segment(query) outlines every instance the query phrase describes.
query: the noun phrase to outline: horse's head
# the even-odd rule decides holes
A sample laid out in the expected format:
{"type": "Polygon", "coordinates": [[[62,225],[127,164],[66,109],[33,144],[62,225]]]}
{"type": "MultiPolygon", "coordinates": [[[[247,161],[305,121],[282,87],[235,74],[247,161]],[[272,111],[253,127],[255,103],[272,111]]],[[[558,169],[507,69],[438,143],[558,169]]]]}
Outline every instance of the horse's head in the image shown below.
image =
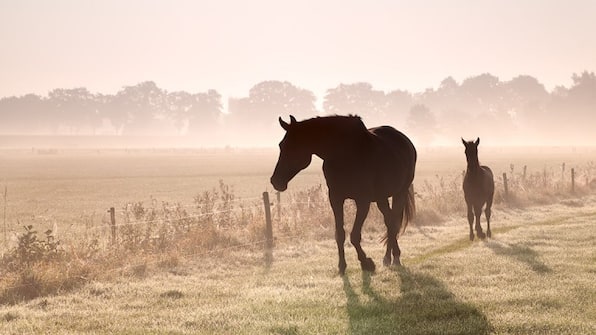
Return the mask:
{"type": "Polygon", "coordinates": [[[473,164],[477,164],[478,160],[478,146],[480,142],[479,138],[476,139],[476,141],[465,141],[462,137],[462,142],[465,147],[465,152],[468,165],[473,164]]]}
{"type": "Polygon", "coordinates": [[[310,164],[312,157],[312,152],[310,152],[305,144],[308,140],[308,134],[301,129],[300,124],[293,116],[290,116],[290,123],[287,123],[280,118],[278,119],[281,126],[286,132],[285,136],[279,144],[280,150],[280,154],[273,174],[270,180],[274,188],[278,191],[285,191],[289,182],[297,173],[305,168],[310,164]]]}

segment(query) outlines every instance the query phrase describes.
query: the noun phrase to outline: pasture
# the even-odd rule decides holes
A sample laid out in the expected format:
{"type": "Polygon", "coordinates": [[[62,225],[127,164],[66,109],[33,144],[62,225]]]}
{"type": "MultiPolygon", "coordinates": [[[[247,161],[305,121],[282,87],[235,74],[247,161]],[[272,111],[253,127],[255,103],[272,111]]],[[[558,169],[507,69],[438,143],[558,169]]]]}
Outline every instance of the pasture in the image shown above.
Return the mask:
{"type": "MultiPolygon", "coordinates": [[[[292,217],[292,230],[274,221],[275,246],[269,263],[260,244],[234,244],[186,254],[182,252],[167,266],[147,261],[123,271],[118,263],[112,276],[96,276],[73,289],[0,306],[0,330],[4,333],[35,333],[308,334],[563,334],[596,333],[596,288],[596,249],[595,242],[596,201],[589,186],[596,176],[592,161],[596,151],[592,148],[481,148],[480,163],[491,166],[497,177],[506,172],[512,177],[516,198],[498,200],[493,209],[493,240],[469,242],[461,189],[461,173],[465,166],[464,148],[420,149],[416,176],[417,206],[424,219],[411,225],[400,239],[404,268],[381,268],[373,275],[361,271],[352,246],[346,248],[348,268],[345,278],[337,274],[337,253],[327,203],[322,203],[319,215],[301,227],[305,214],[292,217]],[[569,192],[569,170],[573,167],[578,171],[576,195],[569,192]],[[536,181],[524,185],[519,177],[525,164],[528,179],[536,175],[536,181]],[[543,193],[526,196],[534,191],[544,182],[543,193]]],[[[3,253],[14,245],[23,225],[31,224],[44,229],[53,229],[65,247],[84,237],[85,227],[106,226],[108,207],[124,208],[128,203],[141,202],[150,207],[156,201],[191,206],[196,195],[218,187],[219,179],[232,187],[235,198],[259,205],[261,192],[272,191],[268,181],[278,154],[276,149],[213,151],[189,150],[69,150],[47,155],[31,151],[5,150],[0,153],[0,187],[7,189],[6,204],[7,241],[2,242],[3,253]]],[[[290,190],[280,196],[285,207],[306,193],[289,194],[324,183],[318,159],[290,183],[290,190]]],[[[384,229],[374,208],[364,225],[363,247],[379,265],[384,248],[378,241],[384,229]]],[[[243,227],[236,234],[247,233],[243,227]]]]}

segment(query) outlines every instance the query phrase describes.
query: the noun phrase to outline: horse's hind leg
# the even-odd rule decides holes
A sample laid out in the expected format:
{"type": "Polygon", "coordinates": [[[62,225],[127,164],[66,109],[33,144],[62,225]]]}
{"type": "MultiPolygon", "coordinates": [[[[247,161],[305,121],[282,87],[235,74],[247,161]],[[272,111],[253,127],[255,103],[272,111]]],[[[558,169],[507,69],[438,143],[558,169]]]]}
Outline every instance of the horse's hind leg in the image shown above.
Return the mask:
{"type": "Polygon", "coordinates": [[[490,222],[491,214],[491,210],[493,199],[492,194],[491,196],[487,202],[485,212],[485,214],[487,222],[487,232],[486,234],[488,238],[491,238],[492,234],[491,235],[490,222]]]}
{"type": "Polygon", "coordinates": [[[392,214],[391,209],[389,206],[388,199],[385,199],[377,201],[377,206],[383,215],[385,224],[387,229],[386,242],[386,253],[383,260],[383,265],[387,266],[391,265],[392,257],[392,251],[396,244],[396,234],[392,228],[392,214]]]}
{"type": "Polygon", "coordinates": [[[397,236],[401,230],[401,226],[403,223],[404,210],[408,200],[406,195],[408,193],[403,193],[400,195],[392,198],[392,229],[391,233],[395,241],[395,245],[393,249],[393,265],[401,265],[400,258],[401,253],[397,239],[397,236]]]}
{"type": "Polygon", "coordinates": [[[361,246],[361,237],[362,227],[370,208],[370,201],[356,201],[357,210],[356,211],[356,216],[352,231],[350,236],[351,238],[351,242],[355,248],[357,252],[358,258],[361,264],[362,269],[366,271],[374,272],[376,267],[372,259],[367,257],[361,246]]]}
{"type": "Polygon", "coordinates": [[[335,235],[337,244],[339,261],[338,268],[341,275],[345,274],[346,265],[345,256],[344,245],[345,241],[344,218],[343,207],[344,203],[344,199],[337,199],[330,196],[330,202],[334,215],[336,227],[335,228],[335,235]]]}

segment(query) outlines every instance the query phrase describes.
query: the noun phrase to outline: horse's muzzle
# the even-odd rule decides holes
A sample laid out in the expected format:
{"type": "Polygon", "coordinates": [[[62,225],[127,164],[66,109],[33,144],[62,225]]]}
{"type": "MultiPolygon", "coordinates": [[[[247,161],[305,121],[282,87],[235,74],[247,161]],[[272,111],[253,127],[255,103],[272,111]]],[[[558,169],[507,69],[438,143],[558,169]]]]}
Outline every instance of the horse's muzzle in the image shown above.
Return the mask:
{"type": "Polygon", "coordinates": [[[276,191],[282,192],[286,190],[288,186],[288,184],[286,181],[285,183],[278,180],[274,179],[274,177],[271,177],[270,181],[276,191]]]}

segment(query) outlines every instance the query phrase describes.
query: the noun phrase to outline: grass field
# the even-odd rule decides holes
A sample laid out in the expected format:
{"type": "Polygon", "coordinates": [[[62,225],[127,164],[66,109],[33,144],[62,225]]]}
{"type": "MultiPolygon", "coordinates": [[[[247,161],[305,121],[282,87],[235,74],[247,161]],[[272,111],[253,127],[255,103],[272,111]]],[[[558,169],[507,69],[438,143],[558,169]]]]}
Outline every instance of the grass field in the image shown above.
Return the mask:
{"type": "MultiPolygon", "coordinates": [[[[346,277],[337,276],[337,253],[327,205],[324,200],[313,217],[293,216],[293,230],[285,230],[278,222],[274,227],[276,242],[271,262],[267,262],[261,243],[234,243],[208,250],[179,251],[166,267],[161,259],[148,259],[138,264],[120,263],[106,266],[104,276],[95,276],[70,289],[59,288],[52,294],[0,307],[0,333],[17,334],[26,333],[225,334],[596,334],[596,246],[595,242],[596,197],[591,195],[590,184],[594,180],[593,148],[535,148],[531,150],[494,148],[479,151],[481,162],[492,167],[497,177],[506,171],[511,177],[515,201],[496,203],[493,214],[493,240],[469,242],[467,224],[461,206],[461,172],[465,167],[463,148],[435,150],[420,150],[416,181],[419,214],[431,211],[441,217],[426,216],[426,220],[414,223],[400,240],[404,268],[380,268],[374,276],[361,272],[352,247],[346,248],[348,269],[346,277]],[[522,183],[520,173],[525,164],[530,176],[548,176],[548,187],[537,191],[535,183],[522,183]],[[577,194],[570,194],[569,169],[576,168],[577,194]]],[[[268,180],[278,155],[275,150],[240,151],[146,150],[62,151],[48,155],[16,150],[0,152],[0,187],[7,187],[6,218],[9,237],[2,250],[10,248],[26,223],[53,230],[65,246],[83,238],[81,225],[105,226],[108,207],[124,208],[127,203],[162,201],[192,205],[195,195],[217,187],[220,179],[233,187],[234,196],[259,203],[262,191],[271,191],[268,180]]],[[[378,241],[384,229],[374,209],[364,227],[363,247],[379,265],[384,249],[378,241]]],[[[317,160],[290,184],[290,192],[325,183],[317,160]]],[[[289,205],[300,194],[282,194],[282,201],[289,205]]]]}
{"type": "MultiPolygon", "coordinates": [[[[452,221],[439,227],[412,227],[401,240],[404,267],[398,268],[382,268],[373,276],[360,270],[352,248],[347,249],[348,271],[345,277],[338,277],[336,267],[336,248],[332,240],[315,241],[279,240],[273,254],[273,263],[266,265],[261,251],[232,249],[192,257],[183,265],[167,271],[157,271],[141,276],[123,277],[111,282],[93,282],[73,293],[36,299],[22,304],[0,308],[0,329],[7,334],[35,333],[162,334],[515,334],[596,334],[596,250],[595,237],[596,199],[589,197],[570,205],[561,204],[520,210],[499,211],[495,216],[494,240],[469,242],[465,223],[452,221]]],[[[363,246],[378,261],[383,255],[375,235],[366,235],[363,246]]]]}

